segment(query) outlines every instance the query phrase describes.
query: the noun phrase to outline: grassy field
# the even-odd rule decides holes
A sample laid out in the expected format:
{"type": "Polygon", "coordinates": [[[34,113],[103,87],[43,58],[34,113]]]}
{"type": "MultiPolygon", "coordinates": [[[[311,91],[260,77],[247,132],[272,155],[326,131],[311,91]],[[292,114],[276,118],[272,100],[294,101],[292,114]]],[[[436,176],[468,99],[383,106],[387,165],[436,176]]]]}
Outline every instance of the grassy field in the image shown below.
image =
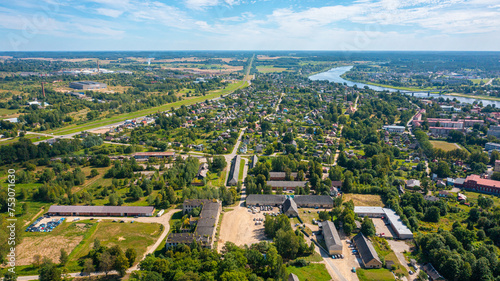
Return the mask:
{"type": "Polygon", "coordinates": [[[163,226],[156,223],[123,223],[113,222],[109,220],[104,220],[98,224],[96,229],[90,237],[84,240],[82,246],[80,246],[72,252],[70,256],[71,260],[77,260],[82,257],[84,257],[90,250],[95,239],[99,239],[102,246],[111,247],[117,245],[124,251],[129,248],[134,248],[137,252],[137,257],[142,257],[146,251],[148,246],[152,245],[160,235],[163,230],[163,226]]]}
{"type": "Polygon", "coordinates": [[[402,274],[406,276],[407,277],[409,277],[409,274],[407,270],[399,261],[399,260],[385,239],[380,237],[373,237],[371,239],[376,250],[380,258],[381,257],[383,256],[386,262],[390,260],[391,261],[393,261],[395,266],[396,266],[396,270],[393,272],[396,274],[402,274]]]}
{"type": "Polygon", "coordinates": [[[500,101],[500,97],[487,96],[483,95],[471,95],[467,94],[453,93],[449,93],[444,95],[453,96],[464,97],[478,99],[484,99],[489,100],[500,101]]]}
{"type": "Polygon", "coordinates": [[[384,207],[382,200],[380,195],[360,194],[343,194],[343,201],[346,202],[353,200],[355,206],[377,206],[384,207]]]}
{"type": "Polygon", "coordinates": [[[357,269],[356,272],[358,277],[360,281],[391,281],[395,280],[395,279],[392,273],[387,269],[382,268],[380,269],[357,269]]]}
{"type": "MultiPolygon", "coordinates": [[[[31,142],[35,142],[51,139],[51,137],[37,135],[33,135],[29,134],[31,135],[27,135],[23,138],[30,140],[31,142]]],[[[13,143],[18,142],[19,138],[13,138],[11,139],[0,141],[0,145],[12,144],[13,143]]]]}
{"type": "Polygon", "coordinates": [[[300,280],[319,281],[327,281],[331,280],[331,277],[326,269],[325,264],[319,263],[311,263],[310,265],[303,267],[287,266],[286,271],[287,269],[287,274],[294,273],[300,280]]]}
{"type": "Polygon", "coordinates": [[[44,257],[48,257],[57,263],[61,249],[65,249],[69,253],[69,260],[66,266],[69,272],[80,271],[79,260],[87,255],[91,248],[95,239],[99,239],[104,246],[111,247],[118,244],[124,251],[129,248],[136,249],[139,258],[144,254],[148,247],[154,243],[163,230],[163,226],[155,223],[115,223],[108,220],[97,223],[96,221],[85,220],[76,222],[67,221],[55,228],[53,232],[47,233],[26,233],[24,239],[19,248],[21,266],[19,266],[17,271],[19,275],[32,275],[37,274],[38,269],[31,265],[33,257],[38,254],[44,257]]]}
{"type": "Polygon", "coordinates": [[[111,125],[128,119],[132,119],[144,116],[158,112],[167,111],[173,108],[177,108],[183,105],[189,105],[204,101],[208,99],[213,99],[230,93],[238,89],[246,87],[249,84],[245,81],[240,81],[232,84],[223,89],[212,91],[209,95],[194,97],[172,103],[167,104],[138,111],[130,113],[120,114],[109,118],[83,123],[85,124],[75,124],[51,131],[47,131],[47,133],[52,133],[56,135],[62,135],[80,132],[80,131],[89,130],[103,126],[111,125]]]}
{"type": "Polygon", "coordinates": [[[485,83],[489,82],[490,79],[488,78],[484,78],[486,79],[469,79],[476,85],[481,83],[481,82],[485,83]]]}
{"type": "Polygon", "coordinates": [[[8,116],[14,114],[15,114],[19,111],[16,109],[12,109],[0,108],[0,116],[8,116]]]}
{"type": "Polygon", "coordinates": [[[245,180],[243,178],[245,164],[245,160],[243,158],[240,162],[240,166],[238,178],[241,181],[245,180]]]}
{"type": "Polygon", "coordinates": [[[430,142],[434,148],[439,149],[441,149],[445,151],[449,151],[457,149],[461,149],[460,145],[454,143],[450,143],[445,141],[438,141],[432,140],[430,142]]]}
{"type": "Polygon", "coordinates": [[[272,66],[257,66],[257,70],[262,73],[282,72],[287,71],[288,71],[287,68],[276,67],[272,66]]]}

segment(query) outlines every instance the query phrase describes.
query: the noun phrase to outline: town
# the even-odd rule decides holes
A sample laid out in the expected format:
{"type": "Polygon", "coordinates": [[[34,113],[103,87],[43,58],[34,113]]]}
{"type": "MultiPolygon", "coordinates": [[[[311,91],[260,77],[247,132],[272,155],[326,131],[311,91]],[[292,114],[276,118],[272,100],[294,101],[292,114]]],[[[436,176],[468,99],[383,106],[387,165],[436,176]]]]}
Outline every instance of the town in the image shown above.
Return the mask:
{"type": "MultiPolygon", "coordinates": [[[[0,90],[0,177],[6,181],[10,170],[16,170],[17,273],[14,277],[5,267],[0,270],[7,280],[61,280],[66,278],[104,280],[491,280],[498,277],[498,247],[500,243],[500,222],[495,214],[500,203],[500,101],[444,92],[371,88],[352,86],[336,81],[351,78],[346,66],[362,67],[361,60],[347,61],[341,56],[304,52],[227,52],[218,53],[194,52],[190,55],[165,52],[153,58],[132,53],[125,57],[106,58],[101,55],[67,62],[56,58],[2,56],[0,90]]],[[[0,194],[2,213],[9,209],[8,190],[2,186],[0,194]]],[[[449,73],[456,68],[452,59],[436,72],[449,73]]],[[[497,83],[488,83],[490,98],[499,90],[497,83]]],[[[1,246],[0,257],[5,260],[8,249],[1,246]]],[[[367,54],[363,61],[379,61],[367,54]]],[[[7,225],[8,217],[1,215],[0,222],[7,225]]],[[[480,76],[461,76],[470,81],[480,76]]],[[[488,75],[499,71],[493,66],[488,75]]]]}

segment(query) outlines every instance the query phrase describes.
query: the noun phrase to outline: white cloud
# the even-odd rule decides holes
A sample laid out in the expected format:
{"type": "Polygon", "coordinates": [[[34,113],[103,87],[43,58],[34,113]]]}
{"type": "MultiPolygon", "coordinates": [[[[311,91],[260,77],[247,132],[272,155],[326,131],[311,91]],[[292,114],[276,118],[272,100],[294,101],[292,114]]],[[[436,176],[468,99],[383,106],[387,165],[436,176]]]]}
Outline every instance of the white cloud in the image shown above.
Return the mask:
{"type": "Polygon", "coordinates": [[[99,8],[95,10],[98,12],[96,13],[110,17],[116,18],[123,14],[124,11],[117,10],[115,9],[99,8]]]}

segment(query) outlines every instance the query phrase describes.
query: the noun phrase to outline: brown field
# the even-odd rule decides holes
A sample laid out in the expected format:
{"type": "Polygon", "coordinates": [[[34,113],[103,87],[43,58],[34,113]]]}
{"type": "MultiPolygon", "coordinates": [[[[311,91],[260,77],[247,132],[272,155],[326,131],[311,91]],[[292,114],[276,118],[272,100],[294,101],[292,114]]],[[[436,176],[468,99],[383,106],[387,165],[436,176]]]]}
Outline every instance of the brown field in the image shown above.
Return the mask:
{"type": "MultiPolygon", "coordinates": [[[[26,60],[34,60],[53,61],[58,61],[75,62],[80,62],[87,61],[96,60],[96,58],[82,58],[68,59],[44,58],[30,57],[28,58],[21,58],[19,59],[26,60]]],[[[109,63],[109,61],[104,60],[100,61],[102,60],[98,61],[104,63],[109,63]]]]}
{"type": "Polygon", "coordinates": [[[461,148],[458,144],[454,143],[450,143],[445,141],[430,141],[430,142],[434,148],[444,150],[445,152],[457,149],[461,149],[461,148]]]}
{"type": "Polygon", "coordinates": [[[226,66],[222,69],[210,69],[190,68],[170,67],[163,67],[163,69],[166,69],[180,71],[191,71],[206,74],[211,74],[223,72],[226,73],[234,72],[243,70],[243,66],[226,66]]]}
{"type": "Polygon", "coordinates": [[[17,265],[27,265],[32,264],[34,255],[38,255],[49,258],[58,263],[61,249],[65,249],[67,253],[71,253],[76,246],[83,240],[83,235],[88,229],[85,225],[73,227],[70,231],[66,223],[64,223],[53,230],[55,231],[51,233],[37,233],[30,237],[25,237],[17,250],[18,255],[17,260],[17,265]],[[68,233],[69,230],[71,234],[68,233]]]}
{"type": "Polygon", "coordinates": [[[353,200],[355,206],[378,206],[383,207],[384,205],[383,203],[380,195],[360,194],[344,194],[343,197],[343,201],[346,202],[353,200]]]}

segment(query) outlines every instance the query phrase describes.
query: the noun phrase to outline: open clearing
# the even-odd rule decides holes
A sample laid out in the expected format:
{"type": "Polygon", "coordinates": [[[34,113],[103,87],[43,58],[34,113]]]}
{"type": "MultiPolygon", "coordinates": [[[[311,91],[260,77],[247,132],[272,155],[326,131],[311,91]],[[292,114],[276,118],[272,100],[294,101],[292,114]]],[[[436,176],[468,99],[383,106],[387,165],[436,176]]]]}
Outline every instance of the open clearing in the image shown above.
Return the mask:
{"type": "Polygon", "coordinates": [[[375,206],[384,207],[382,200],[380,195],[360,194],[343,194],[343,201],[346,202],[353,200],[355,206],[375,206]]]}
{"type": "Polygon", "coordinates": [[[95,239],[99,239],[102,246],[111,247],[118,244],[123,251],[124,251],[128,248],[136,249],[138,257],[142,257],[148,246],[153,244],[157,239],[161,233],[162,229],[160,224],[154,223],[125,223],[113,222],[109,220],[104,220],[97,225],[97,229],[95,231],[89,238],[85,240],[83,246],[78,249],[73,255],[77,259],[86,255],[90,250],[95,239]]]}
{"type": "Polygon", "coordinates": [[[461,149],[461,148],[458,144],[454,143],[450,143],[445,141],[430,141],[430,142],[434,148],[444,150],[445,152],[457,149],[461,149]]]}
{"type": "Polygon", "coordinates": [[[300,280],[319,281],[327,281],[332,280],[326,268],[324,263],[311,263],[310,265],[303,267],[287,266],[286,271],[287,269],[287,274],[294,273],[300,280]]]}
{"type": "MultiPolygon", "coordinates": [[[[219,252],[227,241],[232,242],[239,246],[252,244],[267,240],[264,231],[264,224],[256,225],[253,219],[258,218],[265,219],[265,216],[261,213],[252,214],[247,207],[240,206],[229,212],[224,213],[222,221],[218,244],[219,252]]],[[[274,208],[272,212],[279,212],[278,208],[274,208]]]]}
{"type": "Polygon", "coordinates": [[[257,70],[262,73],[266,73],[279,72],[288,71],[287,68],[276,67],[272,66],[257,66],[257,70]]]}
{"type": "Polygon", "coordinates": [[[61,249],[65,249],[68,254],[83,240],[83,235],[91,228],[92,224],[79,223],[79,224],[64,222],[53,230],[53,232],[46,233],[42,232],[27,233],[22,242],[19,246],[17,252],[18,252],[17,265],[28,265],[32,264],[34,255],[39,255],[42,257],[47,257],[57,262],[59,258],[61,249]]]}

